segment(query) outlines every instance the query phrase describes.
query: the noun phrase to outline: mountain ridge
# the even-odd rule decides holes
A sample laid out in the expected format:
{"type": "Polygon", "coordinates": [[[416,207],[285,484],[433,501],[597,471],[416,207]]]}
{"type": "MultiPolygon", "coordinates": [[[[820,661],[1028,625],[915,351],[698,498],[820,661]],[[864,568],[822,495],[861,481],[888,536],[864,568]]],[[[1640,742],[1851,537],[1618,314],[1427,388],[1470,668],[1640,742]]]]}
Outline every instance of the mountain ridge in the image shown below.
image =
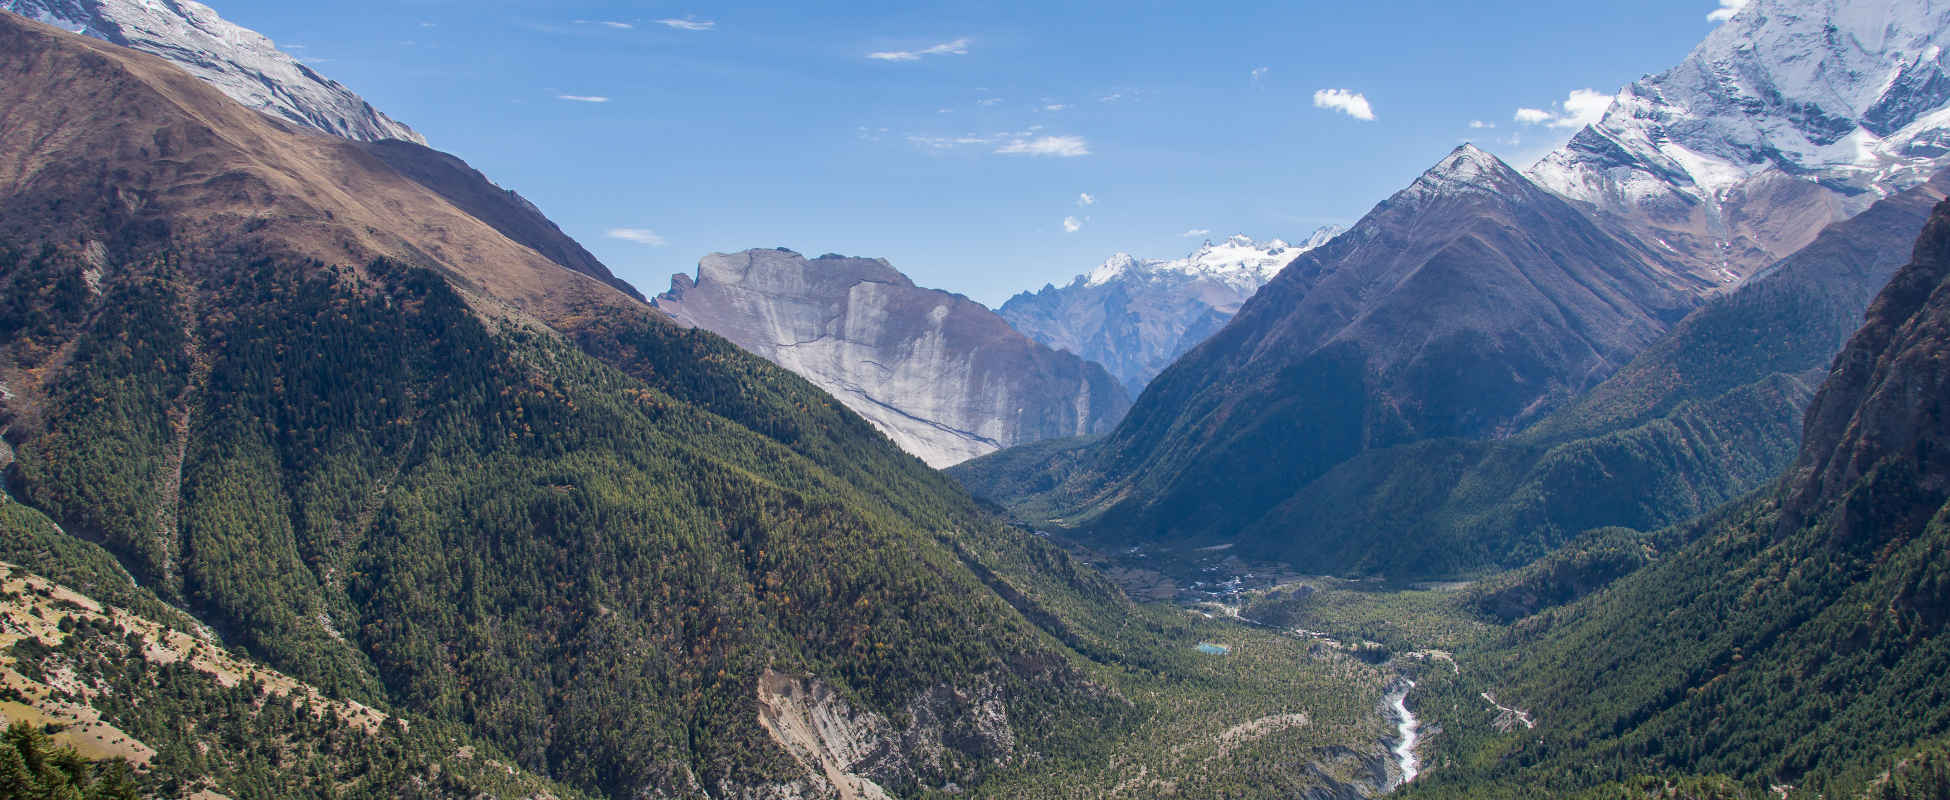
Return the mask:
{"type": "Polygon", "coordinates": [[[278,49],[268,37],[224,20],[208,6],[190,0],[2,0],[0,9],[43,23],[166,58],[246,106],[299,125],[357,141],[403,140],[423,145],[427,142],[419,133],[387,116],[340,84],[321,75],[278,49]]]}
{"type": "Polygon", "coordinates": [[[1102,432],[1122,416],[1130,400],[1100,365],[1033,343],[992,312],[965,297],[919,287],[884,260],[825,256],[810,260],[786,249],[709,255],[700,262],[698,276],[676,275],[671,290],[655,298],[656,306],[681,323],[718,333],[752,352],[814,381],[932,466],[943,467],[1015,444],[1102,432]]]}

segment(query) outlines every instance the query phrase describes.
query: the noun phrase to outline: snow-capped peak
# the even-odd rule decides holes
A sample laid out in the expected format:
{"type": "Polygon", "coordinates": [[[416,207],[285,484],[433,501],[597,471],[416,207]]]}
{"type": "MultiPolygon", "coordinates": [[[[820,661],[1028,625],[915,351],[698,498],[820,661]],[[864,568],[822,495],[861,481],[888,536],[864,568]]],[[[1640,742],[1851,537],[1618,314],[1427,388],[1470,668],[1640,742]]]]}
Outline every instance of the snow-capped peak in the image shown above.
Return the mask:
{"type": "Polygon", "coordinates": [[[1077,282],[1085,286],[1101,286],[1122,279],[1150,279],[1176,277],[1213,280],[1238,290],[1250,293],[1263,285],[1301,254],[1325,244],[1343,231],[1339,226],[1327,226],[1316,231],[1301,245],[1294,245],[1278,238],[1263,243],[1241,233],[1216,242],[1208,240],[1185,258],[1173,260],[1139,259],[1127,253],[1118,253],[1088,275],[1080,276],[1077,282]]]}
{"type": "Polygon", "coordinates": [[[1950,0],[1754,0],[1707,37],[1678,67],[1625,87],[1603,119],[1531,168],[1531,178],[1561,194],[1605,206],[1657,202],[1670,191],[1713,205],[1751,176],[1773,169],[1875,194],[1899,190],[1927,178],[1950,151],[1950,60],[1945,57],[1946,39],[1950,39],[1950,0]]]}
{"type": "Polygon", "coordinates": [[[1515,171],[1496,156],[1471,144],[1463,144],[1425,172],[1401,194],[1411,198],[1442,196],[1465,190],[1496,191],[1505,188],[1515,175],[1515,171]]]}
{"type": "Polygon", "coordinates": [[[341,84],[324,77],[278,49],[270,38],[222,19],[214,10],[193,0],[0,0],[0,10],[164,58],[244,105],[296,124],[350,139],[368,141],[395,139],[426,143],[418,133],[378,111],[341,84]]]}

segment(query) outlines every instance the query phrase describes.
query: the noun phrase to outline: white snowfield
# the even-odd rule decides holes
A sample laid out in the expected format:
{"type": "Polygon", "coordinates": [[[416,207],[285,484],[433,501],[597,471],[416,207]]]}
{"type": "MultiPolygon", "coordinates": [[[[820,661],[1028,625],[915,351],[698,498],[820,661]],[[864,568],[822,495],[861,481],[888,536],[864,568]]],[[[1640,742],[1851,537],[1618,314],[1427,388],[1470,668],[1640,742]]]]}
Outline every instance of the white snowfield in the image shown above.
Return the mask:
{"type": "Polygon", "coordinates": [[[0,0],[0,8],[41,22],[155,55],[170,61],[244,105],[295,124],[352,140],[373,141],[396,139],[425,144],[425,139],[411,128],[388,117],[342,85],[306,67],[297,58],[279,50],[270,38],[224,20],[209,7],[192,0],[0,0]]]}

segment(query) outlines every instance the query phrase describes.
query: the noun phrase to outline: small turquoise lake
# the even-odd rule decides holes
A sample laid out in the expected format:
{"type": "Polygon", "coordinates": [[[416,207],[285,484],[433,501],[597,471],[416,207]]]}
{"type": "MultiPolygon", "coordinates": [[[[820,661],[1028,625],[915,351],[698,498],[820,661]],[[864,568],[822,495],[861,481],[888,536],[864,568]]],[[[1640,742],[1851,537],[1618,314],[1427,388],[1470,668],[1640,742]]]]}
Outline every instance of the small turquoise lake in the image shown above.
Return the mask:
{"type": "Polygon", "coordinates": [[[1195,648],[1200,652],[1209,655],[1226,655],[1230,653],[1231,647],[1226,645],[1211,643],[1201,643],[1195,648]]]}

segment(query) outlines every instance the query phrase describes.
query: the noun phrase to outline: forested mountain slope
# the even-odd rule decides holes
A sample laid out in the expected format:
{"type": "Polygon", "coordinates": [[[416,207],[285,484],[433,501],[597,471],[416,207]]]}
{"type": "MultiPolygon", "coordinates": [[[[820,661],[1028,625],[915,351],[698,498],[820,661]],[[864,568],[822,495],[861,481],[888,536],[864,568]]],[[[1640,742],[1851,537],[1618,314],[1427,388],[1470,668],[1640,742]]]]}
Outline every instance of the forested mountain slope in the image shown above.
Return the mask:
{"type": "MultiPolygon", "coordinates": [[[[1385,781],[1380,669],[1257,634],[1252,652],[1279,671],[1211,660],[1191,650],[1210,625],[1138,606],[1048,544],[991,520],[963,493],[818,389],[708,333],[682,329],[615,287],[542,256],[534,240],[477,217],[468,195],[433,191],[354,143],[293,128],[243,108],[158,59],[0,15],[0,406],[10,508],[58,522],[0,540],[0,560],[232,649],[238,664],[264,666],[339,703],[357,703],[449,736],[389,756],[407,781],[338,786],[356,797],[501,793],[489,783],[436,791],[412,782],[470,741],[536,786],[610,797],[906,797],[937,791],[1028,797],[1218,791],[1369,791],[1385,781]],[[1311,722],[1220,750],[1208,735],[1303,704],[1311,722]],[[1141,762],[1152,782],[1132,785],[1121,765],[1141,762]]],[[[237,792],[308,793],[323,780],[297,773],[338,734],[300,729],[289,751],[231,750],[224,764],[178,764],[171,774],[237,792]]],[[[243,692],[203,694],[181,713],[248,737],[259,723],[243,692]]],[[[134,663],[126,646],[70,636],[75,664],[134,663]]],[[[148,724],[139,710],[109,707],[105,719],[129,733],[148,724]]]]}
{"type": "Polygon", "coordinates": [[[1592,597],[1524,620],[1480,654],[1503,703],[1533,711],[1537,727],[1501,734],[1475,728],[1444,746],[1453,770],[1433,771],[1417,796],[1556,796],[1627,775],[1721,774],[1745,784],[1757,796],[1768,786],[1791,787],[1792,796],[1840,796],[1851,787],[1870,786],[1872,796],[1931,798],[1949,789],[1941,748],[1950,731],[1950,705],[1942,678],[1950,669],[1950,465],[1944,457],[1950,376],[1943,367],[1950,337],[1950,207],[1940,205],[1916,247],[1913,261],[1894,277],[1838,359],[1807,415],[1805,440],[1793,467],[1778,486],[1677,530],[1685,545],[1592,597]],[[1899,760],[1920,747],[1936,753],[1899,766],[1899,760]],[[1877,777],[1894,766],[1901,781],[1877,777]]]}

